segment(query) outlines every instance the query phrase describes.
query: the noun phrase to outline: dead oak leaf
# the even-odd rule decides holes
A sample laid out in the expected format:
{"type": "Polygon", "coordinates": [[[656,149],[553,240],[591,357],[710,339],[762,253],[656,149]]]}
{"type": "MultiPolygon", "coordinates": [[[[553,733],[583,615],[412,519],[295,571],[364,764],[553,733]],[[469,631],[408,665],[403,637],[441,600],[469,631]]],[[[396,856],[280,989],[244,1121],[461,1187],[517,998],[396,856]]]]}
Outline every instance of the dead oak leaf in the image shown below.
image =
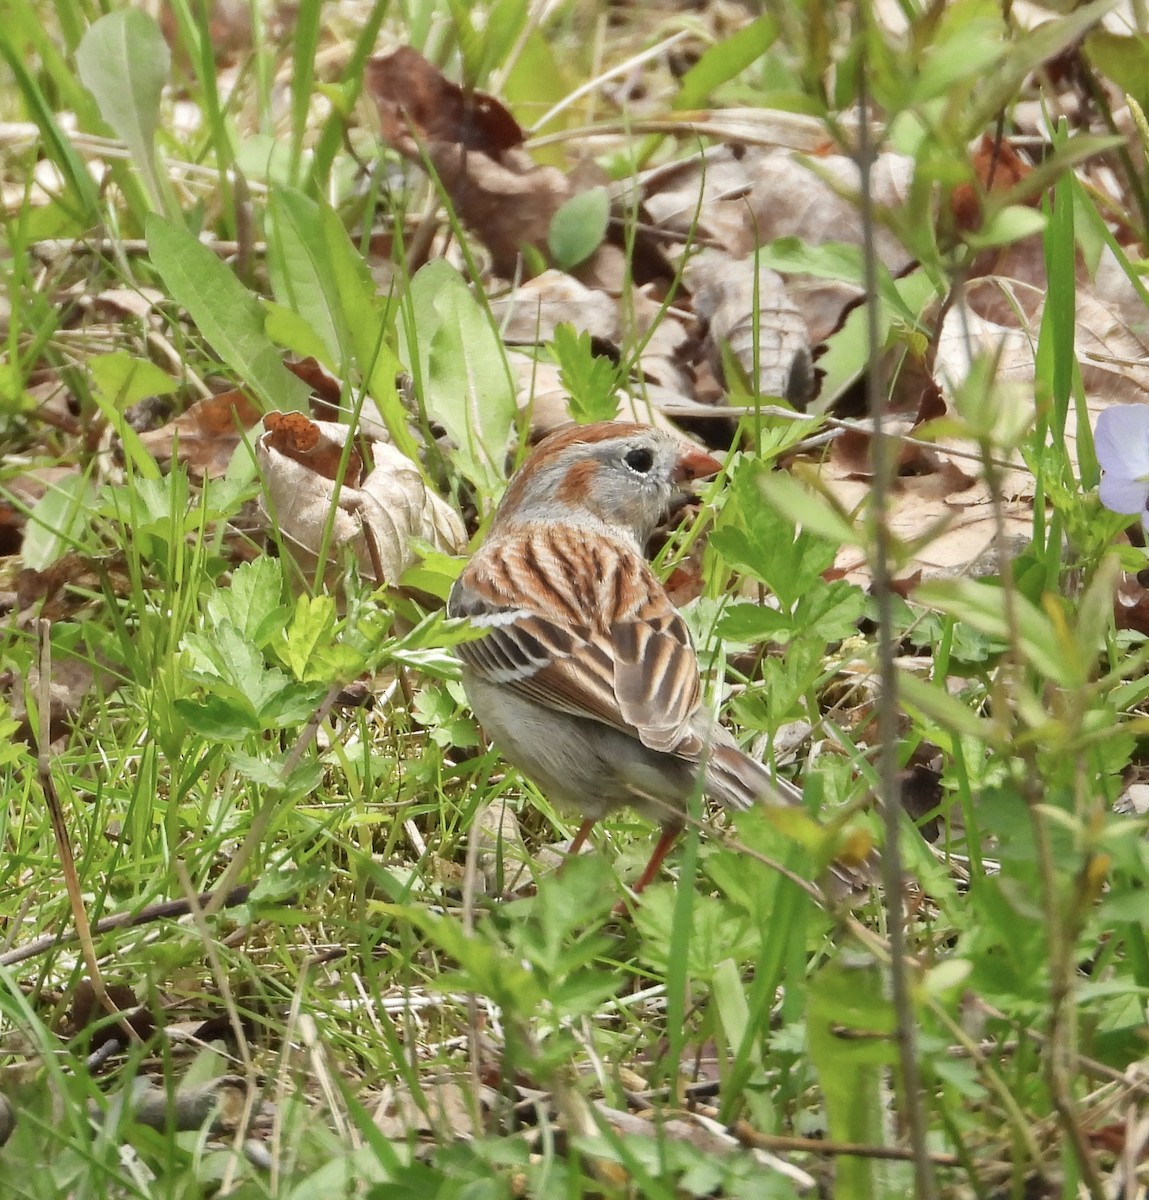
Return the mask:
{"type": "Polygon", "coordinates": [[[365,76],[366,89],[378,107],[383,137],[402,155],[424,169],[428,162],[463,222],[481,238],[491,252],[495,272],[505,277],[513,276],[521,248],[531,245],[545,255],[547,236],[553,216],[576,189],[559,169],[538,166],[521,147],[522,131],[498,101],[481,93],[465,92],[408,46],[367,61],[365,76]]]}

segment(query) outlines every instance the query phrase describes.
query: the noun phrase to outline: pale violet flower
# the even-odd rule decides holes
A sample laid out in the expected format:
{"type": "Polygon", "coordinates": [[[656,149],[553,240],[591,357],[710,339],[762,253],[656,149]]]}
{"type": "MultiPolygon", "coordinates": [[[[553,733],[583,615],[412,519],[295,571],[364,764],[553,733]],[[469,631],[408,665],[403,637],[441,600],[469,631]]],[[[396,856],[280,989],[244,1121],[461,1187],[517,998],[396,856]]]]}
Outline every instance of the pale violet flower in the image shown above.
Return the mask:
{"type": "Polygon", "coordinates": [[[1149,532],[1149,404],[1123,405],[1119,404],[1104,410],[1097,419],[1094,435],[1096,454],[1103,473],[1099,489],[1100,500],[1107,509],[1124,514],[1140,514],[1144,526],[1149,532]]]}

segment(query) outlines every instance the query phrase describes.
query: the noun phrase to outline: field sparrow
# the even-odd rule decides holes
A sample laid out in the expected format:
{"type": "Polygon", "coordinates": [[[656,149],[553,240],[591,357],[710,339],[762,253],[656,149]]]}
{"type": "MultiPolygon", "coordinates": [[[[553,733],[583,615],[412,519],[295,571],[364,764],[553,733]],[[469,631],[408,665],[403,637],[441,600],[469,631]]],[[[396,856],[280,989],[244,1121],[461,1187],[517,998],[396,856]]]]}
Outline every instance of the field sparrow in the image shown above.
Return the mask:
{"type": "Polygon", "coordinates": [[[585,817],[570,849],[577,853],[597,819],[625,804],[660,822],[663,834],[634,889],[638,893],[653,879],[684,822],[688,800],[697,788],[732,809],[800,801],[800,793],[739,750],[731,735],[702,708],[698,660],[686,625],[644,557],[646,542],[691,481],[717,473],[720,462],[668,433],[637,423],[606,422],[563,428],[544,439],[512,479],[485,539],[453,587],[448,604],[449,615],[469,618],[485,635],[459,646],[464,686],[478,720],[506,757],[556,802],[585,817]]]}

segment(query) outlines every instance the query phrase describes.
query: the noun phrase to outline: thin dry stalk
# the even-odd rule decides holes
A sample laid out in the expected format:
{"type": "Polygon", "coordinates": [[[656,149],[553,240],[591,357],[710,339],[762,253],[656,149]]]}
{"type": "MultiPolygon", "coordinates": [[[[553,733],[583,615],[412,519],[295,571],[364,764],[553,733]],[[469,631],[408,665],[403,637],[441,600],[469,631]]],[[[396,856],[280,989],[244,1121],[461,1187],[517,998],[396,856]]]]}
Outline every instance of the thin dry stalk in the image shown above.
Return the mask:
{"type": "MultiPolygon", "coordinates": [[[[884,837],[882,860],[884,899],[891,953],[890,968],[901,1081],[900,1106],[913,1154],[917,1200],[936,1200],[937,1188],[927,1140],[926,1105],[918,1068],[916,1025],[911,996],[905,923],[904,880],[899,843],[899,827],[902,809],[899,778],[897,673],[895,663],[893,599],[890,568],[891,538],[888,523],[890,478],[895,459],[884,429],[887,413],[879,359],[877,252],[874,244],[875,214],[870,175],[874,152],[865,115],[868,109],[867,64],[864,55],[859,80],[858,158],[861,170],[860,212],[862,221],[868,345],[866,387],[874,423],[872,492],[873,536],[871,572],[877,615],[877,653],[880,683],[878,706],[879,770],[884,837]]],[[[860,5],[858,36],[866,39],[867,9],[860,5]]]]}
{"type": "Polygon", "coordinates": [[[96,955],[90,924],[84,903],[65,815],[51,772],[50,723],[52,665],[51,644],[51,621],[41,620],[38,625],[39,645],[38,729],[37,768],[44,798],[47,805],[78,941],[94,994],[105,1011],[116,1018],[129,1043],[139,1042],[139,1036],[108,994],[96,955]]]}

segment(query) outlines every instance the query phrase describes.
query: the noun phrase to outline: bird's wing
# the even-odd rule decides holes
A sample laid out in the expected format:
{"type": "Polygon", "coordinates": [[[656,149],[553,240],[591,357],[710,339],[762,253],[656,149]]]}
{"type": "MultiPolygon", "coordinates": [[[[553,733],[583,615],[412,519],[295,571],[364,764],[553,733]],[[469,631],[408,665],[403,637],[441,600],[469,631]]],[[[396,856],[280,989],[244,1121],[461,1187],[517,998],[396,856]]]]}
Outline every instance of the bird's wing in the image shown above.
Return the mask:
{"type": "Polygon", "coordinates": [[[699,666],[687,627],[640,553],[625,543],[601,537],[585,538],[564,525],[536,529],[483,547],[461,575],[452,592],[448,608],[451,615],[469,617],[485,634],[458,647],[459,656],[474,674],[550,708],[598,721],[635,737],[652,749],[696,758],[703,745],[689,724],[700,703],[699,666]]]}

